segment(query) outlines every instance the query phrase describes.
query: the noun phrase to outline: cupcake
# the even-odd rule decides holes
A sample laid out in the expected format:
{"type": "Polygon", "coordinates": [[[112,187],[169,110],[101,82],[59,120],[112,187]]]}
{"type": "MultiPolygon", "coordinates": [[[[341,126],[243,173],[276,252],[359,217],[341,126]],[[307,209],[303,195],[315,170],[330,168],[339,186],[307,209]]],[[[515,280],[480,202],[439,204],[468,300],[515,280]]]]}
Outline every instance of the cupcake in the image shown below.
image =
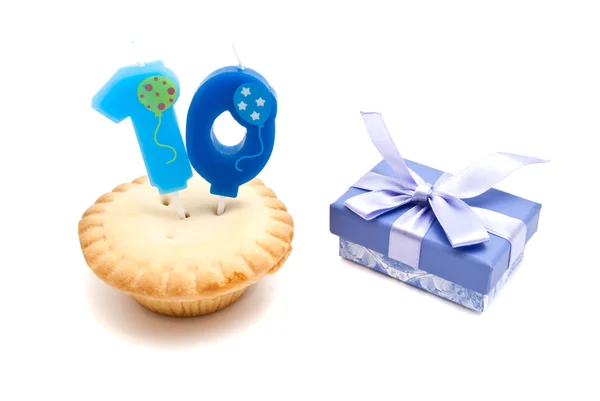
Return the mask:
{"type": "Polygon", "coordinates": [[[294,223],[283,202],[257,178],[240,187],[237,198],[228,199],[226,213],[217,216],[215,197],[210,194],[208,182],[196,174],[180,194],[185,210],[185,219],[178,218],[170,205],[170,195],[161,196],[145,176],[118,186],[112,191],[101,196],[83,215],[79,223],[79,239],[84,258],[94,274],[110,286],[131,296],[142,306],[156,313],[173,316],[195,316],[208,314],[224,308],[236,301],[248,287],[256,283],[267,275],[278,271],[291,253],[294,223]]]}

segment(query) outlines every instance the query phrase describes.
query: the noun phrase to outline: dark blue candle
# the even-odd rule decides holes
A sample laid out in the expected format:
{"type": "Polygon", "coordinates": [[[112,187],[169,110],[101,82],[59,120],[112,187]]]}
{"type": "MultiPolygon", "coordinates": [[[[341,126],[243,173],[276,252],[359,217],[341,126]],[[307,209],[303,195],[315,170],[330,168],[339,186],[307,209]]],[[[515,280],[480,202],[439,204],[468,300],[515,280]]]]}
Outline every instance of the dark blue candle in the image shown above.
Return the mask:
{"type": "Polygon", "coordinates": [[[207,181],[211,184],[210,193],[217,195],[235,198],[241,185],[253,179],[266,165],[272,153],[275,137],[275,119],[277,111],[276,93],[269,85],[265,78],[253,70],[236,66],[220,68],[208,76],[201,84],[194,96],[188,112],[186,128],[186,141],[188,156],[193,168],[207,181]],[[219,142],[213,130],[213,125],[218,116],[226,111],[230,112],[234,119],[246,129],[246,136],[237,146],[226,146],[219,142]]]}

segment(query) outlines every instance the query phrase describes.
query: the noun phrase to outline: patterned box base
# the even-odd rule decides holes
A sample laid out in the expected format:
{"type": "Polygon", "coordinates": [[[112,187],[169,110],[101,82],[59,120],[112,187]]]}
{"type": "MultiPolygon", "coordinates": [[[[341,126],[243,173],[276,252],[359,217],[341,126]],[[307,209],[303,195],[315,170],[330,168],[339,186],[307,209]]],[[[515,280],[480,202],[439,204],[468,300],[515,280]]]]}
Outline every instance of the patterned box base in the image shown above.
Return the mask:
{"type": "Polygon", "coordinates": [[[439,277],[401,263],[362,246],[340,238],[340,255],[344,258],[370,268],[376,271],[456,303],[482,313],[487,307],[498,291],[516,268],[524,255],[519,256],[494,287],[489,294],[482,294],[466,288],[439,277]]]}

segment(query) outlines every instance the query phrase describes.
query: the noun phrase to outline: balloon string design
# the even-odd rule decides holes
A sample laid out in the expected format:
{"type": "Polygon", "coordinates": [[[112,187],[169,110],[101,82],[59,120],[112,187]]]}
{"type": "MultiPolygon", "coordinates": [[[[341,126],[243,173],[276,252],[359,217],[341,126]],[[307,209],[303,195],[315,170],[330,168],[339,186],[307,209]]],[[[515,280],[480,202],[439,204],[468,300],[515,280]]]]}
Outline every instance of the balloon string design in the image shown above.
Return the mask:
{"type": "Polygon", "coordinates": [[[235,163],[235,167],[237,171],[242,172],[243,170],[238,167],[239,162],[245,159],[249,159],[258,157],[262,155],[264,151],[264,146],[262,137],[261,126],[259,126],[258,129],[258,135],[260,143],[260,152],[256,154],[247,156],[244,156],[238,159],[235,163]]]}
{"type": "Polygon", "coordinates": [[[157,136],[162,120],[162,115],[158,115],[158,123],[154,133],[154,141],[156,145],[163,148],[167,148],[172,150],[174,154],[174,158],[169,161],[165,164],[169,164],[173,162],[177,159],[177,152],[175,148],[169,145],[162,144],[158,142],[157,136]]]}

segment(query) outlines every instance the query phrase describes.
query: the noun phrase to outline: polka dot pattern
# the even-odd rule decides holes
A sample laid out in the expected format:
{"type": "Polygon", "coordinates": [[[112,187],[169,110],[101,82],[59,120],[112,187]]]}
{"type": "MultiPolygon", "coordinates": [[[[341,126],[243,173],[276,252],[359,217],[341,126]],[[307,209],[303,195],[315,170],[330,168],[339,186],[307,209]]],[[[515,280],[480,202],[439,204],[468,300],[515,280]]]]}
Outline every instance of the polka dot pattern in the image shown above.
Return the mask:
{"type": "Polygon", "coordinates": [[[178,94],[177,88],[173,81],[166,77],[162,76],[150,76],[145,79],[138,85],[137,94],[138,99],[145,107],[147,109],[153,112],[157,117],[172,106],[176,101],[178,94]]]}

